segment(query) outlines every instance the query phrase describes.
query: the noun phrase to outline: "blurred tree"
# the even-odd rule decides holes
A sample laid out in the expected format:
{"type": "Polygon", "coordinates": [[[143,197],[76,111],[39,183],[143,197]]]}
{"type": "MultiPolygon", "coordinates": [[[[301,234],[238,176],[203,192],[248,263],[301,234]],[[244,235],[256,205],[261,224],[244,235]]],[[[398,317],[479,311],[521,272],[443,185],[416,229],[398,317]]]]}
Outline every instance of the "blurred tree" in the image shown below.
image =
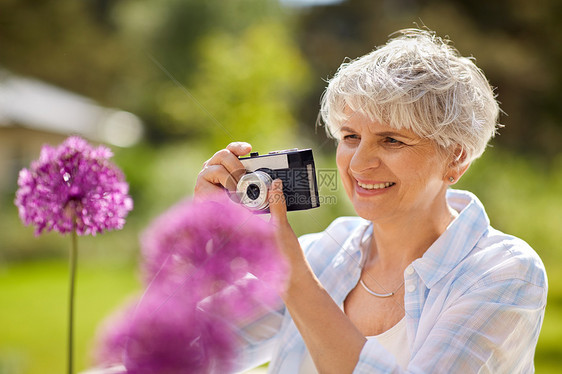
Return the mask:
{"type": "Polygon", "coordinates": [[[128,48],[119,38],[107,15],[109,3],[104,10],[97,5],[105,3],[101,0],[79,1],[70,0],[50,1],[26,0],[5,0],[0,3],[0,66],[17,73],[36,77],[107,103],[114,87],[127,63],[128,48]]]}
{"type": "Polygon", "coordinates": [[[137,112],[149,123],[152,139],[203,139],[213,147],[223,147],[234,139],[254,139],[261,144],[274,138],[279,144],[295,127],[294,103],[307,88],[307,65],[296,46],[286,23],[286,18],[276,1],[249,0],[225,2],[217,0],[198,1],[194,0],[153,0],[142,2],[123,1],[115,8],[114,17],[126,37],[140,52],[141,65],[149,64],[146,73],[138,77],[144,83],[130,82],[138,88],[131,91],[137,103],[137,112]]]}
{"type": "Polygon", "coordinates": [[[231,141],[242,140],[253,142],[264,151],[271,147],[290,146],[296,126],[296,119],[291,109],[307,86],[308,69],[283,25],[274,21],[255,23],[236,35],[230,34],[223,31],[214,32],[201,39],[199,57],[195,74],[189,87],[179,87],[172,81],[162,82],[157,95],[157,102],[170,132],[181,134],[194,134],[202,137],[215,147],[223,147],[231,141]]]}
{"type": "Polygon", "coordinates": [[[274,139],[279,143],[295,128],[296,120],[292,107],[306,89],[307,67],[286,24],[286,17],[276,1],[249,0],[226,2],[215,0],[164,0],[128,1],[87,0],[83,1],[63,0],[56,2],[25,0],[5,0],[0,6],[0,65],[21,74],[33,76],[94,98],[106,105],[119,106],[140,114],[149,127],[148,132],[153,140],[190,139],[202,137],[215,139],[213,146],[223,146],[233,139],[274,139]]]}
{"type": "Polygon", "coordinates": [[[241,102],[253,107],[254,117],[269,125],[268,115],[279,120],[271,126],[274,132],[286,123],[289,129],[297,122],[307,124],[300,129],[311,129],[317,115],[319,98],[325,84],[321,79],[331,77],[345,57],[356,57],[385,42],[389,34],[401,28],[426,25],[441,35],[449,35],[462,54],[474,56],[496,89],[503,108],[508,115],[501,118],[506,127],[497,142],[517,149],[551,156],[559,152],[562,139],[562,107],[558,104],[562,93],[562,34],[558,29],[558,15],[562,10],[562,3],[557,0],[500,0],[492,2],[485,0],[346,0],[337,5],[301,8],[300,13],[282,8],[278,1],[244,0],[231,1],[209,0],[118,0],[62,0],[54,2],[35,0],[5,0],[0,3],[0,65],[21,74],[34,76],[94,98],[104,104],[122,107],[139,113],[148,125],[151,136],[165,139],[209,135],[208,129],[220,123],[236,137],[252,134],[258,126],[252,125],[241,102]],[[314,82],[307,81],[307,65],[293,41],[296,32],[300,48],[313,68],[314,82]],[[257,94],[244,89],[263,85],[257,94]],[[300,104],[299,114],[295,116],[292,104],[300,104]],[[289,31],[296,20],[299,26],[289,31]],[[308,90],[308,97],[300,98],[308,90]]]}

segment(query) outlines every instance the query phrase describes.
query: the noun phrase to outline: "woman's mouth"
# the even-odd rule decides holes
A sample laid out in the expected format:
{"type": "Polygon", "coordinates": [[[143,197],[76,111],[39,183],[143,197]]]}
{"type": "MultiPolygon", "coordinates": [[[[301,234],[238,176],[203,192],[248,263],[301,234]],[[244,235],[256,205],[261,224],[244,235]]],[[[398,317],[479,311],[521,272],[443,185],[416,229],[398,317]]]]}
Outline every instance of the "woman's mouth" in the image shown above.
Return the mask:
{"type": "Polygon", "coordinates": [[[357,182],[359,186],[360,187],[367,190],[378,190],[387,188],[392,186],[396,184],[393,182],[378,183],[372,184],[367,184],[359,182],[357,182]]]}

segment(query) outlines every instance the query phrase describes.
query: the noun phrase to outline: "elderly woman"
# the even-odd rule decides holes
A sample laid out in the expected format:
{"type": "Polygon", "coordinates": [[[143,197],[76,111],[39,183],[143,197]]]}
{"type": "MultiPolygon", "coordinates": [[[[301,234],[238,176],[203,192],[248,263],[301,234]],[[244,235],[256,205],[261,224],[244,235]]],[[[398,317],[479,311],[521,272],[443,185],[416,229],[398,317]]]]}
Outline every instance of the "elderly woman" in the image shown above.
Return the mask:
{"type": "MultiPolygon", "coordinates": [[[[471,59],[461,57],[455,49],[431,32],[410,29],[402,31],[385,45],[356,60],[344,63],[330,82],[322,99],[321,116],[329,131],[337,140],[337,165],[345,190],[359,217],[336,219],[324,232],[296,238],[287,220],[280,180],[274,181],[270,192],[270,211],[277,228],[278,242],[291,267],[290,279],[279,310],[260,315],[242,329],[240,335],[244,348],[240,369],[271,360],[270,373],[528,373],[534,371],[533,359],[546,304],[547,284],[545,269],[539,257],[524,241],[493,229],[481,203],[472,193],[448,188],[459,180],[472,162],[481,155],[496,130],[499,109],[490,85],[471,59]]],[[[199,175],[195,190],[195,197],[204,198],[219,190],[233,190],[244,169],[237,157],[248,153],[252,147],[246,143],[233,143],[209,159],[199,175]]]]}

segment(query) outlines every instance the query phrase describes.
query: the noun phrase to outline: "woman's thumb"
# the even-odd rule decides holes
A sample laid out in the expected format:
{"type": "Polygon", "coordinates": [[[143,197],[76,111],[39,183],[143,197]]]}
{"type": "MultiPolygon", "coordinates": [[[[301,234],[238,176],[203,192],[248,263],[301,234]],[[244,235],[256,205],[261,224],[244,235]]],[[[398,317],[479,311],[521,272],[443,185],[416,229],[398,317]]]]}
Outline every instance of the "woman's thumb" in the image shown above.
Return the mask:
{"type": "Polygon", "coordinates": [[[283,187],[281,179],[275,179],[272,183],[271,188],[269,192],[268,198],[269,202],[269,207],[272,218],[277,222],[283,222],[287,220],[287,212],[285,198],[283,192],[283,187]]]}

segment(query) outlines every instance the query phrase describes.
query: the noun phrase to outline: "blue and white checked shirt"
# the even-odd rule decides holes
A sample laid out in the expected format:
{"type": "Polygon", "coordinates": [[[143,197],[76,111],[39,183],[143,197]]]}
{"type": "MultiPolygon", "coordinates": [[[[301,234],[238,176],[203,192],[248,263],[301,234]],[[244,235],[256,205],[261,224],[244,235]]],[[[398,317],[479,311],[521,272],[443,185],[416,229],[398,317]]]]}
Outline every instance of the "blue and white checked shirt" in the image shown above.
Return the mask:
{"type": "MultiPolygon", "coordinates": [[[[447,196],[449,205],[461,213],[420,259],[415,260],[404,272],[405,286],[404,305],[411,359],[406,371],[399,367],[393,356],[374,339],[368,340],[362,350],[354,373],[534,373],[533,357],[543,319],[547,294],[547,278],[543,263],[530,246],[520,239],[502,233],[492,228],[482,205],[474,195],[463,191],[449,190],[447,196]]],[[[360,218],[338,218],[322,233],[306,235],[299,239],[309,262],[318,278],[337,304],[341,305],[348,294],[356,285],[360,277],[363,252],[361,242],[368,240],[372,230],[370,222],[360,218]]],[[[288,312],[281,306],[278,310],[264,314],[243,328],[240,335],[244,346],[240,369],[249,368],[270,360],[269,373],[297,374],[307,348],[288,312]]]]}

